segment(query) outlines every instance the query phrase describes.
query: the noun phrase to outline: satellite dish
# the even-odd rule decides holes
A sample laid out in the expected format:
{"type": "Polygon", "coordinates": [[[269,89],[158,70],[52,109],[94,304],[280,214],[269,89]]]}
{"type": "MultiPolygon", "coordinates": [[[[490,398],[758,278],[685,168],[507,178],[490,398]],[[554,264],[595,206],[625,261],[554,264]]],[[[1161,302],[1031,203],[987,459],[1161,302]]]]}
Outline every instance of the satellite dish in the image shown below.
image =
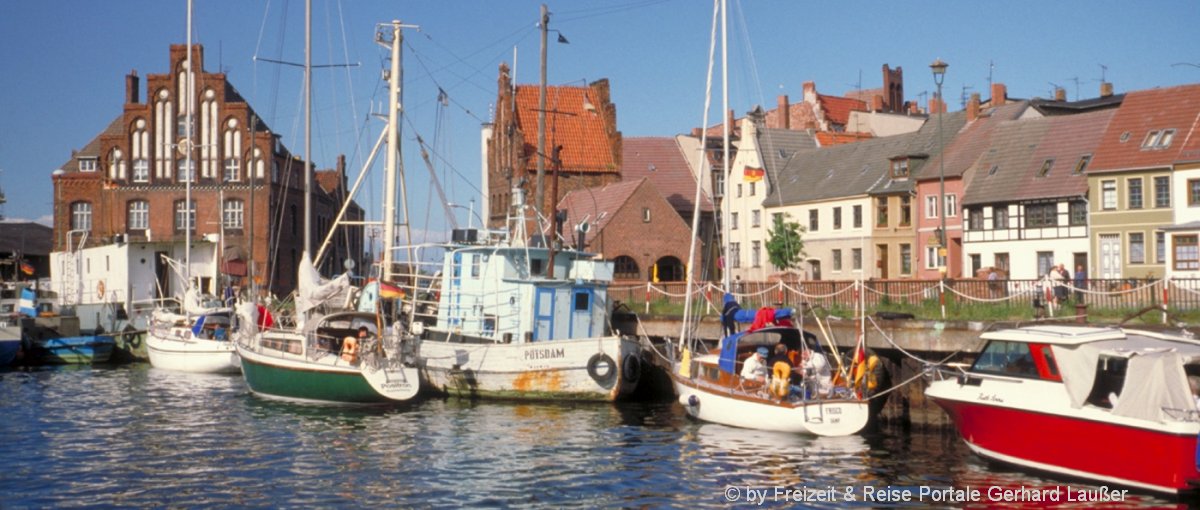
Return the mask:
{"type": "Polygon", "coordinates": [[[586,222],[581,222],[576,228],[576,230],[580,232],[585,233],[589,232],[590,228],[590,223],[586,222]]]}

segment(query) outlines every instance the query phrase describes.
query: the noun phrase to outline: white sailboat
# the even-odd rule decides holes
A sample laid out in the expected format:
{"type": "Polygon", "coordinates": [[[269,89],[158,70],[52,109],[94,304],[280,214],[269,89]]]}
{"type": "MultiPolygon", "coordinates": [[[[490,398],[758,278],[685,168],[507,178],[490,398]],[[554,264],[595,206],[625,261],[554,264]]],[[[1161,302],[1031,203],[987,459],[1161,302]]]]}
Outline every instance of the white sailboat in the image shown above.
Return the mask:
{"type": "MultiPolygon", "coordinates": [[[[306,251],[299,266],[296,306],[297,324],[265,330],[251,336],[248,341],[238,342],[242,371],[249,387],[256,394],[270,398],[310,402],[345,404],[381,403],[412,399],[419,389],[419,376],[407,328],[398,319],[387,325],[374,290],[352,288],[348,273],[329,280],[321,278],[306,251]]],[[[381,26],[377,39],[391,48],[390,96],[388,124],[380,140],[388,139],[385,165],[388,190],[385,200],[383,221],[386,239],[391,239],[396,201],[394,190],[398,172],[400,93],[400,51],[403,42],[400,21],[381,26]]],[[[253,305],[240,306],[237,313],[243,326],[259,324],[257,311],[253,305]]],[[[356,184],[357,188],[379,149],[377,144],[356,184]]],[[[389,277],[391,247],[385,250],[384,277],[389,277]]],[[[339,214],[334,229],[342,221],[339,214]]]]}
{"type": "MultiPolygon", "coordinates": [[[[821,348],[815,336],[797,329],[783,320],[789,313],[777,313],[770,318],[773,325],[761,329],[735,333],[724,337],[719,348],[708,352],[692,337],[691,290],[694,280],[691,264],[687,269],[688,290],[680,339],[681,355],[669,373],[679,400],[690,416],[699,420],[744,428],[832,436],[853,435],[867,425],[869,415],[868,400],[855,397],[853,392],[830,388],[828,383],[814,384],[818,374],[808,373],[799,387],[793,387],[792,371],[804,371],[805,366],[796,367],[793,360],[776,361],[762,380],[742,378],[740,373],[744,364],[761,349],[770,352],[780,345],[787,351],[799,353],[806,359],[819,357],[821,348]]],[[[729,119],[726,118],[724,130],[724,181],[729,185],[729,119]]],[[[713,6],[719,10],[723,27],[726,7],[724,0],[713,6]]],[[[714,11],[713,23],[714,49],[718,12],[714,11]]],[[[692,223],[694,233],[699,223],[697,207],[692,223]]],[[[698,181],[695,202],[699,203],[701,186],[698,181]]],[[[727,78],[724,90],[726,99],[723,111],[727,111],[727,78]]],[[[725,272],[725,288],[730,288],[729,275],[725,272]]],[[[722,48],[725,53],[725,31],[722,30],[722,48]]],[[[694,235],[691,254],[695,253],[696,243],[694,235]]],[[[704,126],[708,126],[706,101],[704,126]]],[[[710,53],[710,80],[713,54],[710,53]]],[[[722,65],[722,72],[727,74],[727,65],[722,65]]],[[[707,157],[702,150],[699,157],[707,157]]],[[[721,237],[728,239],[728,231],[721,237]]]]}
{"type": "MultiPolygon", "coordinates": [[[[151,364],[157,368],[197,373],[236,373],[241,369],[236,348],[230,337],[231,333],[233,310],[222,306],[221,302],[210,296],[204,296],[191,274],[191,240],[195,225],[195,213],[189,210],[185,232],[185,260],[181,266],[177,261],[164,258],[186,285],[180,309],[176,312],[160,303],[153,312],[146,338],[146,349],[151,364]]],[[[188,1],[186,73],[184,115],[191,120],[195,114],[195,86],[192,38],[192,0],[188,1]]],[[[186,168],[190,175],[184,175],[186,204],[192,207],[191,184],[196,178],[192,152],[194,148],[193,137],[194,121],[189,120],[186,124],[186,135],[179,147],[187,161],[186,168]]]]}

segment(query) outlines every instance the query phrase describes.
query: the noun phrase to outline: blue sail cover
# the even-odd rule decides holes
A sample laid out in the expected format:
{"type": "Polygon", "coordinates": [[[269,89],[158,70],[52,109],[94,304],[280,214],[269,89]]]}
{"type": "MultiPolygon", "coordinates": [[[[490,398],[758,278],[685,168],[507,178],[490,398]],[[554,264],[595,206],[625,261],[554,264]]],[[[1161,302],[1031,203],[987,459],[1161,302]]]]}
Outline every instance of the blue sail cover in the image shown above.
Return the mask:
{"type": "Polygon", "coordinates": [[[745,335],[745,332],[739,332],[724,338],[721,344],[721,350],[719,358],[719,368],[723,371],[732,374],[736,374],[737,350],[738,341],[745,335]]]}

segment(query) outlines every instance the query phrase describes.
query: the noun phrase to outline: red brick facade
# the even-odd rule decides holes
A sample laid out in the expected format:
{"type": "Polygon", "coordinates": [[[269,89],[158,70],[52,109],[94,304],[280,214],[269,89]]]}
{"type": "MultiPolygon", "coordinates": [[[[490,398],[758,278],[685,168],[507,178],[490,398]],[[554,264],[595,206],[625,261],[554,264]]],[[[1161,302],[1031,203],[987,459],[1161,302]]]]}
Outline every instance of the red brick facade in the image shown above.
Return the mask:
{"type": "MultiPolygon", "coordinates": [[[[585,87],[547,86],[546,155],[552,154],[554,144],[562,146],[558,188],[560,197],[569,191],[602,186],[620,180],[622,134],[616,129],[616,109],[610,100],[608,80],[598,80],[585,87]]],[[[539,90],[536,86],[513,86],[508,67],[501,63],[498,81],[498,94],[491,138],[487,140],[487,215],[489,226],[496,228],[504,227],[506,215],[512,203],[511,188],[522,181],[527,204],[533,206],[537,201],[535,196],[538,140],[537,106],[539,90]]],[[[551,196],[553,164],[547,159],[544,163],[545,217],[549,217],[550,208],[555,201],[551,196]]]]}
{"type": "MultiPolygon", "coordinates": [[[[203,73],[203,47],[193,46],[195,72],[192,158],[194,179],[190,188],[195,210],[193,241],[220,232],[225,221],[223,259],[236,284],[245,284],[245,266],[251,266],[260,283],[279,295],[289,292],[295,287],[296,267],[303,250],[304,196],[303,160],[291,154],[221,73],[203,73]]],[[[54,250],[66,250],[68,231],[87,230],[88,246],[107,244],[121,234],[132,240],[182,242],[186,233],[182,212],[186,194],[186,124],[179,112],[186,109],[186,45],[170,46],[170,73],[147,75],[145,103],[139,101],[139,81],[136,71],[127,76],[124,111],[88,145],[76,152],[55,177],[54,250]]],[[[325,236],[345,198],[346,178],[341,159],[338,169],[320,173],[314,179],[313,234],[314,252],[325,236]]],[[[340,229],[332,252],[322,260],[324,273],[340,272],[342,261],[351,257],[362,267],[362,227],[340,229]]],[[[347,210],[347,219],[362,220],[363,210],[353,203],[347,210]]]]}

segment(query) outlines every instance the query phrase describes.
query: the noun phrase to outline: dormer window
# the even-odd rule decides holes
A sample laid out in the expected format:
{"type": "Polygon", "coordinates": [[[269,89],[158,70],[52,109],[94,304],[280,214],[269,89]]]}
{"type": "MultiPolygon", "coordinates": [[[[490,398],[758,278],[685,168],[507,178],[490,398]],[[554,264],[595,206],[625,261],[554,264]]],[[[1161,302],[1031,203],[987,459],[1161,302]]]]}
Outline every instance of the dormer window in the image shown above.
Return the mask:
{"type": "Polygon", "coordinates": [[[79,172],[96,172],[97,168],[97,158],[81,158],[79,161],[79,172]]]}
{"type": "Polygon", "coordinates": [[[1163,130],[1153,130],[1147,133],[1141,148],[1144,150],[1155,150],[1168,148],[1173,140],[1175,133],[1175,129],[1167,129],[1163,130]]]}
{"type": "Polygon", "coordinates": [[[1047,158],[1043,163],[1041,167],[1038,172],[1037,177],[1046,177],[1049,173],[1053,166],[1055,159],[1051,158],[1047,158]]]}
{"type": "Polygon", "coordinates": [[[891,160],[891,177],[894,179],[907,179],[909,176],[909,163],[908,158],[899,158],[891,160]]]}

